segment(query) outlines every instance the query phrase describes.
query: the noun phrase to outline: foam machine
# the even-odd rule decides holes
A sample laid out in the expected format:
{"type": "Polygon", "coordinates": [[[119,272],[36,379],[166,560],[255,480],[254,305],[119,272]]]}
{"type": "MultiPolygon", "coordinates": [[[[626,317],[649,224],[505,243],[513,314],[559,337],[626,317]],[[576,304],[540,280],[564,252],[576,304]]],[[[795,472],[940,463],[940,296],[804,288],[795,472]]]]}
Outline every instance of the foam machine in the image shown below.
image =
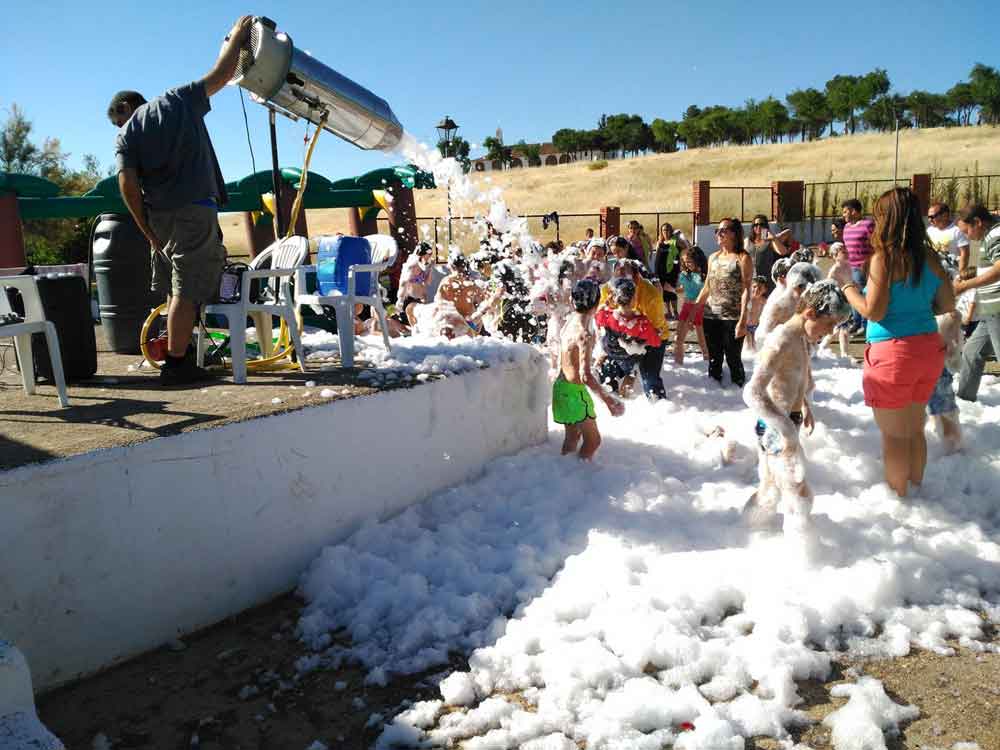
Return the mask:
{"type": "MultiPolygon", "coordinates": [[[[249,91],[252,99],[268,108],[274,189],[277,206],[280,193],[280,180],[276,140],[276,113],[293,120],[304,119],[363,149],[393,150],[402,138],[402,127],[387,102],[367,89],[328,67],[307,53],[297,48],[286,33],[277,31],[275,22],[265,17],[255,17],[252,22],[248,47],[241,50],[235,74],[231,82],[249,91]]],[[[285,228],[281,210],[277,210],[278,236],[284,236],[285,228]]]]}

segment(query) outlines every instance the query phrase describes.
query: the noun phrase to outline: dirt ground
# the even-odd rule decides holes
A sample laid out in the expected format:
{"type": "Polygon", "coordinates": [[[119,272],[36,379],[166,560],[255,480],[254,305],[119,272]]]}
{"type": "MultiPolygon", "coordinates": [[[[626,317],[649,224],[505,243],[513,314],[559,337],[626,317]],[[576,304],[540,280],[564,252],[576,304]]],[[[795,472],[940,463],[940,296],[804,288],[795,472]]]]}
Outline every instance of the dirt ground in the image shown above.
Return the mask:
{"type": "Polygon", "coordinates": [[[325,387],[336,392],[332,399],[366,395],[392,386],[374,388],[357,377],[368,364],[356,359],[356,368],[325,367],[321,370],[311,364],[307,373],[294,370],[249,375],[248,385],[234,385],[228,373],[219,379],[189,387],[161,388],[156,370],[140,366],[142,355],[121,355],[108,351],[100,326],[96,326],[98,349],[98,373],[91,379],[68,384],[70,409],[60,409],[53,384],[39,383],[35,396],[24,394],[19,373],[15,370],[13,348],[0,348],[6,366],[0,373],[0,470],[35,462],[85,453],[93,450],[136,443],[166,435],[213,427],[328,402],[319,394],[325,387]]]}
{"type": "MultiPolygon", "coordinates": [[[[295,681],[295,661],[306,653],[293,635],[302,602],[291,594],[81,682],[40,697],[38,704],[41,720],[72,750],[93,747],[94,737],[103,733],[112,748],[235,750],[304,750],[317,739],[330,748],[363,749],[371,747],[381,730],[380,722],[368,723],[374,713],[390,719],[412,702],[440,697],[435,686],[450,670],[468,668],[464,657],[456,654],[449,666],[426,674],[397,678],[384,687],[364,685],[364,672],[356,667],[313,672],[295,681]]],[[[881,679],[893,700],[918,706],[922,716],[905,726],[900,737],[889,740],[889,750],[950,749],[957,741],[978,741],[981,750],[1000,749],[1000,654],[978,655],[962,649],[957,656],[945,657],[922,651],[891,661],[837,660],[830,682],[802,682],[798,688],[805,701],[801,707],[816,723],[795,738],[814,750],[831,749],[829,729],[817,722],[846,702],[829,696],[830,688],[850,675],[865,674],[881,679]]],[[[770,738],[753,738],[747,750],[778,750],[779,744],[770,738]]]]}

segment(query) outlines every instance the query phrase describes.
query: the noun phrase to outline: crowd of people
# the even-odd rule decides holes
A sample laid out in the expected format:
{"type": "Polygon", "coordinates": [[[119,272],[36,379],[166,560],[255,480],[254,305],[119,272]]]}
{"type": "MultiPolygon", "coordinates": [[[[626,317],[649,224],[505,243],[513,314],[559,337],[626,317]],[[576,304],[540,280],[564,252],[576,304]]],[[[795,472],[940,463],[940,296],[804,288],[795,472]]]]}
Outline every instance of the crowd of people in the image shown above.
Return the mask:
{"type": "Polygon", "coordinates": [[[744,400],[756,415],[760,485],[745,509],[752,525],[767,525],[783,514],[786,524],[808,518],[812,498],[798,432],[813,428],[811,361],[819,348],[837,345],[845,358],[853,336],[865,336],[862,390],[881,433],[885,482],[902,497],[921,483],[926,462],[925,424],[930,414],[949,453],[962,447],[956,398],[975,401],[987,358],[1000,351],[1000,222],[981,205],[969,205],[953,219],[948,205],[932,203],[924,220],[916,194],[899,187],[883,194],[867,217],[856,200],[847,200],[830,228],[834,243],[822,248],[833,263],[825,275],[815,262],[814,250],[799,245],[790,227],[772,227],[766,216],[756,216],[746,232],[739,218],[724,218],[715,229],[716,249],[709,255],[666,222],[655,241],[633,220],[621,236],[587,238],[571,245],[524,243],[490,231],[471,257],[453,249],[447,274],[432,294],[433,250],[427,243],[410,256],[403,270],[392,336],[412,331],[443,336],[497,336],[541,346],[549,353],[554,377],[552,407],[555,421],[566,427],[563,451],[591,459],[601,442],[592,392],[618,415],[637,383],[648,400],[668,398],[663,363],[669,345],[675,366],[699,350],[708,376],[722,386],[727,382],[744,389],[744,400]],[[976,259],[970,251],[970,239],[982,245],[976,259]],[[755,362],[749,382],[744,362],[755,362]]]}
{"type": "Polygon", "coordinates": [[[447,276],[429,296],[432,250],[428,244],[411,256],[401,276],[399,326],[435,335],[499,336],[543,346],[550,355],[554,376],[552,407],[555,421],[565,426],[564,452],[591,459],[601,443],[592,393],[616,416],[638,383],[648,400],[669,398],[664,382],[664,357],[669,345],[677,366],[699,349],[709,377],[723,386],[726,367],[730,384],[744,388],[744,399],[755,415],[760,483],[745,510],[752,525],[767,525],[783,514],[786,525],[807,520],[812,500],[799,433],[813,428],[811,363],[818,349],[836,343],[845,357],[853,335],[866,338],[862,392],[881,434],[885,480],[902,497],[922,481],[927,451],[924,429],[928,413],[934,420],[949,452],[962,446],[954,377],[958,375],[957,398],[975,400],[986,359],[1000,348],[1000,224],[983,206],[966,206],[953,222],[949,207],[936,203],[929,207],[926,227],[916,195],[900,187],[882,195],[867,218],[856,200],[847,200],[830,228],[834,241],[823,254],[833,258],[827,275],[816,264],[813,250],[800,246],[789,227],[772,227],[766,216],[756,216],[746,232],[739,218],[724,218],[715,229],[717,249],[709,255],[668,224],[661,226],[655,241],[634,221],[623,236],[588,238],[573,245],[518,243],[491,232],[471,257],[453,250],[447,276]],[[970,239],[983,245],[977,260],[970,254],[970,239]],[[744,361],[754,361],[749,382],[744,361]]]}

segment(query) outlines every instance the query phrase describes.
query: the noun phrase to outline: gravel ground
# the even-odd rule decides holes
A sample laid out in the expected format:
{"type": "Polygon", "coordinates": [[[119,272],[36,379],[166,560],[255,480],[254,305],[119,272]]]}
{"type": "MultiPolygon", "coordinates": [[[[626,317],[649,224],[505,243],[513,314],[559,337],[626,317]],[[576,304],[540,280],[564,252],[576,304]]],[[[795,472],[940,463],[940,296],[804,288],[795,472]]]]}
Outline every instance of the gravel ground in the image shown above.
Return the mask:
{"type": "MultiPolygon", "coordinates": [[[[449,668],[395,679],[383,688],[364,684],[362,669],[351,667],[310,673],[296,682],[294,664],[305,652],[293,635],[302,602],[289,595],[85,680],[38,698],[41,720],[71,748],[91,748],[96,735],[104,733],[113,748],[232,750],[304,750],[317,739],[334,748],[368,749],[380,732],[379,724],[368,724],[374,713],[390,719],[410,702],[440,697],[435,686],[451,669],[467,668],[464,656],[456,653],[449,668]]],[[[799,684],[806,712],[816,723],[795,739],[816,750],[830,749],[830,731],[818,722],[847,701],[829,696],[830,687],[862,673],[882,680],[894,701],[917,705],[922,716],[903,727],[901,736],[888,741],[889,750],[949,750],[957,742],[978,741],[981,750],[1000,749],[1000,654],[979,655],[962,649],[949,658],[920,650],[890,662],[837,659],[831,681],[799,684]]],[[[752,738],[747,750],[779,750],[780,744],[769,738],[752,738]]]]}

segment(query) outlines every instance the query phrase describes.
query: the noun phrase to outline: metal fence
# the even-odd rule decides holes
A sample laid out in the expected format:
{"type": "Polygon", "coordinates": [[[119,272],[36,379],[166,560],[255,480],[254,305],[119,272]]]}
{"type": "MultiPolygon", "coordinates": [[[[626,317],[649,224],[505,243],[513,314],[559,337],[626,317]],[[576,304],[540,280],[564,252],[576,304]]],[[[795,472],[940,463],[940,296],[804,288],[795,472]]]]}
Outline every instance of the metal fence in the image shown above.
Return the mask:
{"type": "Polygon", "coordinates": [[[954,210],[958,207],[967,203],[981,203],[995,213],[1000,210],[1000,175],[991,174],[989,175],[955,175],[948,177],[932,177],[931,182],[931,193],[932,201],[945,203],[954,210]]]}
{"type": "MultiPolygon", "coordinates": [[[[870,214],[874,204],[878,197],[887,190],[897,186],[909,186],[909,179],[866,179],[841,181],[809,182],[804,184],[804,216],[810,219],[834,218],[841,215],[840,205],[845,200],[853,198],[861,201],[863,213],[870,214]]],[[[953,210],[966,203],[973,202],[981,203],[994,211],[1000,210],[1000,175],[955,175],[948,177],[931,177],[931,200],[948,204],[953,210]]]]}
{"type": "Polygon", "coordinates": [[[711,214],[710,222],[714,223],[724,218],[738,217],[744,223],[759,213],[770,217],[772,205],[771,200],[772,190],[770,186],[723,186],[709,185],[711,214]]]}
{"type": "MultiPolygon", "coordinates": [[[[431,242],[438,251],[438,260],[447,253],[450,229],[451,243],[468,253],[478,250],[480,235],[475,224],[483,217],[454,216],[450,217],[426,217],[417,217],[416,221],[421,240],[431,242]]],[[[523,215],[528,224],[528,231],[535,239],[544,244],[553,240],[562,240],[565,244],[584,239],[586,230],[592,228],[596,236],[600,236],[600,222],[601,216],[599,212],[578,213],[559,213],[559,223],[549,222],[546,227],[542,220],[547,214],[533,214],[523,215]]],[[[657,237],[662,223],[669,222],[689,237],[693,237],[694,215],[693,211],[642,211],[630,212],[622,210],[620,214],[620,224],[623,234],[630,220],[639,221],[652,239],[657,237]]],[[[381,215],[378,219],[380,230],[388,232],[388,219],[381,215]]]]}

